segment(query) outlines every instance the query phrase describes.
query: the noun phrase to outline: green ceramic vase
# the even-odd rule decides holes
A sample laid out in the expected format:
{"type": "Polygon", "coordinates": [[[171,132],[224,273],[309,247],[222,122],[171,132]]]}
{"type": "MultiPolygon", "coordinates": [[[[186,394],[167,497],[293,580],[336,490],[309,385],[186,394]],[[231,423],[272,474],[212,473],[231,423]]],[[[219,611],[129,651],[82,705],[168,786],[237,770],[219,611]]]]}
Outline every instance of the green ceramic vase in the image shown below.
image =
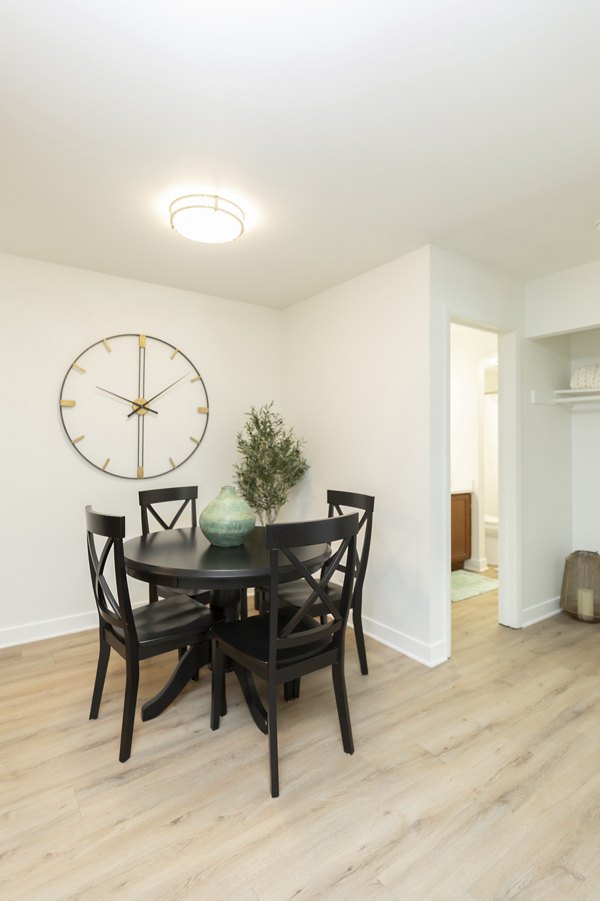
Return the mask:
{"type": "Polygon", "coordinates": [[[235,547],[240,545],[255,526],[255,514],[245,500],[237,494],[236,490],[230,486],[224,486],[217,497],[210,502],[201,513],[199,519],[199,525],[202,532],[213,545],[220,547],[235,547]]]}

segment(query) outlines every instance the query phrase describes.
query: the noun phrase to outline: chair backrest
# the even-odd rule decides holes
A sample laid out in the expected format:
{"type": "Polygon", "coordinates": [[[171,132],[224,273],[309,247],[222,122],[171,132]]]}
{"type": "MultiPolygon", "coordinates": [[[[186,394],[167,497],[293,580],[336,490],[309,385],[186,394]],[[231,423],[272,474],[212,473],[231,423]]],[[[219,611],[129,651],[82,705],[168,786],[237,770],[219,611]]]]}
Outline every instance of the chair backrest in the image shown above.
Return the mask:
{"type": "MultiPolygon", "coordinates": [[[[362,533],[362,547],[359,554],[358,548],[355,557],[355,578],[354,595],[360,596],[365,578],[370,549],[372,530],[374,504],[375,498],[368,495],[342,491],[331,490],[327,491],[328,516],[345,515],[348,507],[362,511],[359,521],[359,534],[362,533]]],[[[345,572],[345,564],[338,565],[338,571],[345,572]]]]}
{"type": "Polygon", "coordinates": [[[86,521],[88,558],[95,600],[100,618],[112,631],[119,630],[116,634],[126,641],[137,638],[126,576],[123,548],[123,540],[125,536],[125,517],[95,513],[89,504],[85,509],[86,521]],[[112,590],[106,578],[111,568],[111,557],[113,566],[116,594],[112,590]]]}
{"type": "Polygon", "coordinates": [[[198,486],[187,486],[170,488],[154,489],[139,491],[139,502],[141,510],[142,532],[147,535],[150,530],[149,513],[162,528],[168,530],[174,528],[178,523],[182,514],[188,507],[191,514],[191,526],[197,526],[197,518],[196,503],[198,496],[198,486]],[[155,508],[156,504],[181,501],[170,520],[164,519],[155,508]]]}
{"type": "MultiPolygon", "coordinates": [[[[358,513],[354,513],[316,521],[266,525],[266,546],[270,551],[269,660],[276,661],[278,652],[294,648],[297,652],[302,645],[342,641],[348,617],[352,595],[353,575],[355,568],[356,537],[359,527],[358,513]],[[301,606],[291,615],[279,618],[279,592],[281,555],[291,564],[294,580],[304,580],[309,589],[308,596],[301,606]],[[312,575],[295,553],[298,548],[322,545],[330,545],[336,541],[341,543],[319,572],[312,575]],[[330,581],[343,560],[345,574],[343,586],[339,596],[332,598],[327,590],[330,581]],[[322,618],[320,624],[316,623],[313,611],[318,610],[322,618]],[[323,607],[330,616],[322,617],[323,607]]],[[[289,570],[284,578],[289,581],[289,570]]]]}

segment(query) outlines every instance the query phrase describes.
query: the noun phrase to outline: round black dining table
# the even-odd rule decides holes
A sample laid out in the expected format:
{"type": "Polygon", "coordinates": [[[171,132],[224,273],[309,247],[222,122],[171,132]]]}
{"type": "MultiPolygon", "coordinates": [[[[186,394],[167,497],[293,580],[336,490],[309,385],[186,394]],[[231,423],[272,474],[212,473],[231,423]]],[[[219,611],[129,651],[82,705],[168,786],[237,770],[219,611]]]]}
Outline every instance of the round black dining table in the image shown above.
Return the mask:
{"type": "MultiPolygon", "coordinates": [[[[227,620],[237,619],[242,591],[251,588],[270,585],[270,553],[265,544],[265,528],[256,526],[240,547],[222,548],[211,545],[198,526],[154,532],[124,541],[124,555],[127,574],[135,579],[193,593],[207,589],[211,590],[211,607],[227,620]]],[[[151,719],[163,712],[182,690],[190,678],[182,658],[179,667],[164,688],[151,700],[142,706],[142,720],[151,719]]],[[[293,549],[296,555],[312,573],[323,565],[330,553],[330,546],[324,544],[293,549]]],[[[254,688],[243,683],[242,689],[252,715],[261,729],[265,729],[266,713],[254,688]]],[[[284,555],[279,554],[279,579],[283,582],[297,578],[297,572],[284,555]]]]}
{"type": "MultiPolygon", "coordinates": [[[[256,526],[240,547],[222,548],[211,545],[199,527],[173,529],[154,532],[127,540],[123,545],[127,575],[140,580],[190,592],[211,589],[216,605],[225,608],[238,601],[240,589],[268,586],[270,577],[270,565],[269,552],[265,544],[265,528],[256,526]]],[[[295,553],[311,572],[317,570],[329,556],[330,548],[326,544],[295,549],[295,553]]],[[[279,579],[283,582],[297,577],[296,571],[284,555],[279,556],[279,579]]]]}

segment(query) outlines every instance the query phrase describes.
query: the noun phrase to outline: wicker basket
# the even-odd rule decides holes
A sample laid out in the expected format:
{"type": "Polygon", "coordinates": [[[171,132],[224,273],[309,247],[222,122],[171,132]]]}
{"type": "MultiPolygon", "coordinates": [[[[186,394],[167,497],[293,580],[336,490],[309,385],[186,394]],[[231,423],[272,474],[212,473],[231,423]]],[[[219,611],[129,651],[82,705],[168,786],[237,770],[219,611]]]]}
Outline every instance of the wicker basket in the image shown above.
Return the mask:
{"type": "Polygon", "coordinates": [[[561,593],[561,608],[573,618],[586,622],[600,622],[600,553],[580,550],[571,553],[566,558],[561,593]]]}

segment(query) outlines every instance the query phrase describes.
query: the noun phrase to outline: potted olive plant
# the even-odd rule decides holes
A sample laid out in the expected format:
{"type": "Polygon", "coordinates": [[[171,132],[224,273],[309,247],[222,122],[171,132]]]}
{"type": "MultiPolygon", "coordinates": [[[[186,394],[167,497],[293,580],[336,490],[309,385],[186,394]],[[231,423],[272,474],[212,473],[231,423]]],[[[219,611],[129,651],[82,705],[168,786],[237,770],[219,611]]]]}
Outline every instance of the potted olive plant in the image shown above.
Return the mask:
{"type": "Polygon", "coordinates": [[[237,447],[242,459],[234,468],[236,484],[241,495],[258,515],[262,524],[274,522],[292,487],[298,482],[309,467],[302,450],[302,441],[294,436],[293,429],[286,427],[281,416],[273,410],[273,402],[257,408],[251,407],[244,429],[237,434],[237,447]]]}

